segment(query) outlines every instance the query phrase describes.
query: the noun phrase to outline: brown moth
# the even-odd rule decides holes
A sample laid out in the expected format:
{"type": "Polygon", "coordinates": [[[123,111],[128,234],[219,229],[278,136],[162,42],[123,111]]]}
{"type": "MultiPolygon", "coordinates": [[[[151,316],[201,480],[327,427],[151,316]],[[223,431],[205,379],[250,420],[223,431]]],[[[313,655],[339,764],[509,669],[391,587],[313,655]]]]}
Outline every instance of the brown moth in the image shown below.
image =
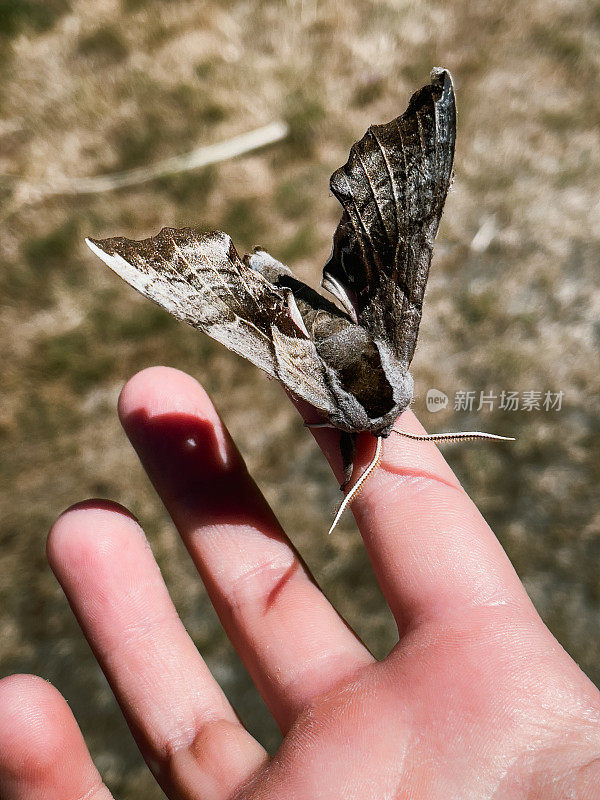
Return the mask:
{"type": "MultiPolygon", "coordinates": [[[[122,237],[86,241],[92,250],[125,281],[178,318],[199,329],[280,381],[289,391],[318,410],[328,425],[338,428],[347,484],[351,475],[357,434],[367,430],[378,438],[377,454],[341,507],[335,521],[380,460],[382,439],[389,435],[398,416],[407,408],[413,397],[413,381],[409,369],[415,348],[434,241],[451,179],[456,129],[455,99],[450,72],[434,68],[430,83],[413,95],[405,112],[387,124],[371,126],[361,140],[352,145],[347,163],[332,174],[329,187],[344,209],[334,236],[331,256],[323,269],[322,286],[334,296],[340,307],[295,278],[291,270],[260,248],[241,259],[228,235],[221,232],[202,233],[195,229],[163,228],[157,236],[136,242],[122,237]]],[[[471,438],[478,434],[464,433],[449,438],[471,438]]]]}

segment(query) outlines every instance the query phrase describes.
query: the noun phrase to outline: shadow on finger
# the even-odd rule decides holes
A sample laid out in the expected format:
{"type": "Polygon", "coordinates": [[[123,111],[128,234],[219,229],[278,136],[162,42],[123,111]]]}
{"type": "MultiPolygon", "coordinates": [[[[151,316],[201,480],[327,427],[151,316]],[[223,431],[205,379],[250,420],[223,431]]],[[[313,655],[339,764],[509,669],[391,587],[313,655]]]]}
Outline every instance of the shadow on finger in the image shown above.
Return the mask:
{"type": "Polygon", "coordinates": [[[218,526],[252,525],[271,538],[282,539],[281,531],[272,511],[249,476],[245,465],[233,442],[222,428],[217,430],[213,422],[188,413],[172,412],[156,415],[142,409],[136,409],[125,416],[122,423],[153,483],[176,522],[193,519],[195,525],[218,526]]]}

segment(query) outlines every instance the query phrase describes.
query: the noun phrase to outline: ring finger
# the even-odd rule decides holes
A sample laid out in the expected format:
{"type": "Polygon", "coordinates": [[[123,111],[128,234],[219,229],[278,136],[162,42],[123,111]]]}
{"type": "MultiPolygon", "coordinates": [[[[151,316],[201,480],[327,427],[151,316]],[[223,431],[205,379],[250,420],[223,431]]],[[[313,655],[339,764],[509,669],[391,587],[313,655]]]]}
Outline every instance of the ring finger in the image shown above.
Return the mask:
{"type": "Polygon", "coordinates": [[[178,617],[142,531],[126,511],[118,506],[101,501],[89,501],[66,511],[54,525],[48,540],[49,561],[112,687],[147,763],[167,793],[179,797],[225,799],[267,760],[264,751],[243,727],[200,656],[178,617]]]}

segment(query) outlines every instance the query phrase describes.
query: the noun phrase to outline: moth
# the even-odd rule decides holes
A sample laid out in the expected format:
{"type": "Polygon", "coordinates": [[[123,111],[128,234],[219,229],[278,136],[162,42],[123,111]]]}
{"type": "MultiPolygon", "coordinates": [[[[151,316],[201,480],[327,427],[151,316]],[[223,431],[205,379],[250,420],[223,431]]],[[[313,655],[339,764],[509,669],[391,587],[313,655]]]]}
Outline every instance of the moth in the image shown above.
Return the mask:
{"type": "MultiPolygon", "coordinates": [[[[431,82],[412,95],[405,113],[386,124],[374,125],[351,147],[348,161],[331,175],[330,188],[344,210],[334,235],[331,255],[324,267],[321,286],[335,297],[336,305],[296,278],[289,268],[259,248],[241,259],[228,234],[218,231],[204,233],[192,228],[163,228],[156,236],[136,242],[126,238],[86,239],[88,246],[121,278],[176,317],[201,330],[281,382],[289,392],[313,405],[327,425],[339,429],[346,485],[352,473],[357,434],[366,430],[378,438],[375,456],[342,504],[330,530],[380,461],[383,439],[389,436],[399,415],[409,406],[413,396],[413,381],[409,369],[415,349],[434,242],[451,180],[456,133],[455,96],[450,72],[437,68],[431,72],[431,82]]],[[[504,438],[475,432],[411,438],[504,438]]]]}

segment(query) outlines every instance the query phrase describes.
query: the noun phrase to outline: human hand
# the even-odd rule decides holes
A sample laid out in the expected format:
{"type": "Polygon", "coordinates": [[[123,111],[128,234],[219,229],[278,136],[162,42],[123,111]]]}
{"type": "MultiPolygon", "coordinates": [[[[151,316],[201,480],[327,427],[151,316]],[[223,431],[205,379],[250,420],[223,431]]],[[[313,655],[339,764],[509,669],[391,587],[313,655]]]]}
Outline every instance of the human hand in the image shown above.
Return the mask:
{"type": "MultiPolygon", "coordinates": [[[[227,633],[284,734],[283,744],[272,760],[241,725],[178,618],[141,529],[125,509],[102,501],[89,501],[67,510],[54,525],[48,541],[48,559],[113,689],[147,763],[168,796],[180,800],[371,800],[594,799],[600,798],[600,694],[544,626],[501,547],[433,444],[391,437],[385,441],[383,462],[352,506],[381,587],[398,624],[399,642],[383,662],[376,662],[319,591],[257,489],[204,391],[189,377],[172,369],[154,368],[136,375],[122,391],[119,407],[122,423],[184,540],[227,633]]],[[[0,681],[0,797],[4,800],[109,799],[66,703],[49,684],[32,676],[13,676],[0,681]]],[[[314,435],[339,471],[336,432],[318,429],[314,435]]],[[[372,453],[373,438],[365,434],[359,441],[357,462],[362,469],[372,453]]],[[[422,432],[412,413],[402,414],[402,429],[422,432]]]]}

